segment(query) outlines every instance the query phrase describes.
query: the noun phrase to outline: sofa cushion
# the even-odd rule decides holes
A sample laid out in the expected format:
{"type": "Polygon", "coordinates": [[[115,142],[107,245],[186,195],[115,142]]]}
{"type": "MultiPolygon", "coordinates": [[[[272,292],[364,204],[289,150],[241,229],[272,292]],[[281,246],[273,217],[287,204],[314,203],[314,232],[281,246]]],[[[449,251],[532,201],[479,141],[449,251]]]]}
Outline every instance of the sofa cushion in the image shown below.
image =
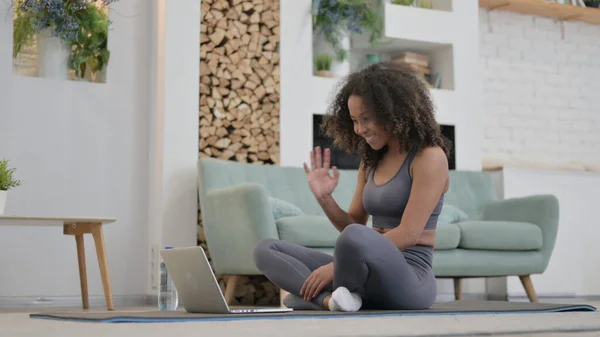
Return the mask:
{"type": "Polygon", "coordinates": [[[273,214],[275,220],[283,217],[296,216],[304,215],[305,214],[300,208],[293,204],[281,199],[269,196],[268,198],[273,214]]]}
{"type": "Polygon", "coordinates": [[[468,277],[512,276],[543,273],[546,265],[544,255],[540,250],[518,251],[476,250],[457,248],[459,249],[436,251],[433,255],[433,271],[437,278],[455,277],[457,276],[468,277]]]}
{"type": "Polygon", "coordinates": [[[493,221],[465,221],[456,224],[460,229],[460,240],[459,247],[466,249],[497,250],[508,251],[520,251],[541,249],[542,245],[542,233],[540,228],[534,224],[523,222],[493,221]]]}
{"type": "Polygon", "coordinates": [[[276,224],[280,239],[288,241],[307,247],[334,247],[336,241],[340,233],[333,225],[326,216],[312,216],[307,215],[303,216],[299,216],[283,217],[276,220],[276,224]]]}
{"type": "MultiPolygon", "coordinates": [[[[337,239],[340,234],[338,230],[334,227],[326,216],[312,216],[304,215],[302,216],[296,216],[282,217],[276,220],[276,223],[280,239],[299,244],[306,247],[334,247],[337,239]]],[[[455,224],[446,223],[437,225],[435,250],[443,250],[454,249],[458,247],[460,239],[460,228],[455,224]]],[[[366,226],[371,227],[370,222],[366,226]]]]}
{"type": "Polygon", "coordinates": [[[460,231],[459,227],[455,224],[451,223],[442,223],[438,224],[436,232],[435,250],[443,250],[454,249],[458,247],[460,239],[460,231]]]}
{"type": "Polygon", "coordinates": [[[463,211],[457,207],[451,204],[445,203],[444,202],[442,210],[438,218],[438,224],[456,223],[457,222],[465,221],[468,219],[468,215],[463,211]]]}

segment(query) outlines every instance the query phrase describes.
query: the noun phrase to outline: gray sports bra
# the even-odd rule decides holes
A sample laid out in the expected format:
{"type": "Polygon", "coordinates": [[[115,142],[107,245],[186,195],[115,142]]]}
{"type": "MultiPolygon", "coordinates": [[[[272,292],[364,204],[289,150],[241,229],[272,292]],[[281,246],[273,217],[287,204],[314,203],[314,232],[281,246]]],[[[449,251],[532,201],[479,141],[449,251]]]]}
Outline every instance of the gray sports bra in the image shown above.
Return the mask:
{"type": "MultiPolygon", "coordinates": [[[[363,205],[366,212],[372,216],[373,227],[382,228],[393,228],[399,226],[406,206],[409,198],[412,184],[412,178],[410,175],[410,167],[416,153],[416,149],[412,149],[408,154],[402,165],[394,177],[384,184],[378,185],[374,182],[374,167],[369,170],[366,184],[362,195],[363,205]]],[[[435,229],[437,224],[438,217],[442,209],[444,197],[443,193],[429,218],[424,229],[435,229]]]]}

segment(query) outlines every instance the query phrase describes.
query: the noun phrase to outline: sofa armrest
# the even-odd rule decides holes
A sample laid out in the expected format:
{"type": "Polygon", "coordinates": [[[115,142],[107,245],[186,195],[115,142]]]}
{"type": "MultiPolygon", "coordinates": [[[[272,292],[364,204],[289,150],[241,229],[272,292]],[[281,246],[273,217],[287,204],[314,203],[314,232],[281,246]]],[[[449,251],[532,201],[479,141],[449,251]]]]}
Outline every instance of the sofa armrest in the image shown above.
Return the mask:
{"type": "Polygon", "coordinates": [[[546,268],[555,245],[558,230],[559,218],[559,203],[557,198],[553,195],[544,194],[512,198],[495,201],[487,205],[484,210],[483,217],[484,220],[498,221],[516,221],[532,223],[540,227],[542,234],[542,247],[540,250],[544,256],[544,261],[543,270],[546,268]]]}
{"type": "Polygon", "coordinates": [[[245,183],[237,185],[214,190],[207,193],[205,205],[207,209],[202,210],[203,227],[205,232],[208,248],[216,274],[240,275],[245,274],[260,274],[253,259],[253,251],[257,243],[262,239],[271,238],[279,239],[276,226],[268,199],[268,193],[264,186],[254,183],[245,183]]]}

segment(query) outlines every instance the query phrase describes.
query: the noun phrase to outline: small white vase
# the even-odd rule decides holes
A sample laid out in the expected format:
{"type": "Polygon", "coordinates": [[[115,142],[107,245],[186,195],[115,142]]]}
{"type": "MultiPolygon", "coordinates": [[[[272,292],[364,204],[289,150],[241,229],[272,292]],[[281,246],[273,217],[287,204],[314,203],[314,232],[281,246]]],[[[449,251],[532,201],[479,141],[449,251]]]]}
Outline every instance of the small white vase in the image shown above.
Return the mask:
{"type": "Polygon", "coordinates": [[[61,80],[69,80],[69,66],[68,64],[71,51],[70,45],[65,41],[52,35],[52,30],[49,28],[39,32],[37,45],[38,51],[38,63],[39,77],[61,80]]]}
{"type": "MultiPolygon", "coordinates": [[[[340,42],[341,47],[348,52],[344,61],[339,61],[333,48],[330,43],[326,40],[324,35],[319,31],[314,32],[313,37],[313,45],[314,57],[320,54],[329,54],[333,56],[333,60],[330,70],[334,77],[343,77],[348,75],[351,70],[349,50],[350,52],[350,31],[344,30],[342,38],[340,42]]],[[[314,72],[316,72],[316,68],[315,66],[314,72]]]]}
{"type": "Polygon", "coordinates": [[[7,197],[8,191],[6,191],[0,190],[0,215],[4,215],[5,208],[7,197]]]}

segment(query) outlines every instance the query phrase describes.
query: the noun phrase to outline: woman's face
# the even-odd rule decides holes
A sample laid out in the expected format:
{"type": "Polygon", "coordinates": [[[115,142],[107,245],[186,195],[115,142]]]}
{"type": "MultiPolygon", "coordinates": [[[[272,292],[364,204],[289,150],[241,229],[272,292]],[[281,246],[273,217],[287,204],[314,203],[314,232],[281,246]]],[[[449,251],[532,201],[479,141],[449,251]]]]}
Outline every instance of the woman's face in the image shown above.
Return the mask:
{"type": "Polygon", "coordinates": [[[391,140],[391,133],[385,130],[384,126],[378,123],[377,122],[372,112],[368,111],[367,107],[364,103],[364,101],[361,96],[351,95],[348,100],[348,106],[351,118],[354,124],[354,132],[365,139],[368,144],[375,150],[378,150],[385,146],[391,140]]]}

